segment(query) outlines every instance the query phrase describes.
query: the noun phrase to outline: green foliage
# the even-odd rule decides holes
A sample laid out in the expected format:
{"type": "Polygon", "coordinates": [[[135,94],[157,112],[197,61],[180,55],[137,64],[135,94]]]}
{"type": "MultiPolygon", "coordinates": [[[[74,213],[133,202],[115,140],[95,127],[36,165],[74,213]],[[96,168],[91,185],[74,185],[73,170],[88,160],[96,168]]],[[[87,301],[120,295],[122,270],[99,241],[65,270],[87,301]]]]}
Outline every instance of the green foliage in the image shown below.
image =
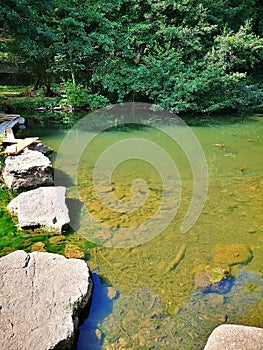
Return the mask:
{"type": "Polygon", "coordinates": [[[41,97],[43,96],[37,96],[39,97],[31,98],[24,97],[16,98],[12,98],[4,100],[0,99],[2,107],[3,106],[7,106],[14,112],[18,112],[24,109],[29,111],[32,110],[32,111],[40,107],[51,108],[57,106],[58,101],[57,103],[56,99],[47,98],[41,97]]]}
{"type": "MultiPolygon", "coordinates": [[[[0,155],[0,174],[2,169],[2,168],[4,164],[5,157],[4,155],[0,155]]],[[[3,150],[3,146],[2,141],[3,143],[3,137],[0,137],[0,154],[3,150]]],[[[0,187],[1,189],[2,185],[0,182],[0,187]]]]}
{"type": "Polygon", "coordinates": [[[231,0],[214,2],[210,0],[180,0],[176,1],[166,0],[161,1],[151,0],[112,0],[105,5],[105,0],[96,0],[92,2],[85,0],[42,0],[35,2],[28,0],[12,0],[3,4],[0,11],[0,23],[13,35],[13,47],[3,42],[2,46],[4,53],[17,51],[28,64],[32,72],[48,86],[53,79],[72,82],[65,85],[66,91],[62,101],[65,105],[96,108],[104,106],[109,102],[134,101],[151,101],[159,106],[179,111],[199,111],[206,112],[224,109],[237,109],[249,106],[262,105],[263,80],[261,70],[263,62],[263,9],[260,0],[231,0]]]}
{"type": "MultiPolygon", "coordinates": [[[[3,137],[1,136],[0,136],[0,153],[3,149],[3,143],[2,145],[3,141],[3,137]]],[[[0,159],[0,170],[1,168],[1,157],[0,159]]]]}
{"type": "Polygon", "coordinates": [[[211,63],[219,63],[226,73],[235,71],[244,72],[252,72],[254,68],[263,63],[263,39],[255,35],[252,30],[252,21],[246,21],[235,34],[233,31],[228,31],[225,29],[221,35],[215,37],[214,41],[215,45],[208,54],[211,63]]]}
{"type": "Polygon", "coordinates": [[[98,94],[99,93],[93,94],[90,91],[90,89],[86,88],[82,85],[76,85],[71,82],[67,82],[64,84],[65,92],[62,96],[63,97],[61,101],[60,100],[60,104],[65,105],[67,105],[73,107],[83,107],[98,108],[107,106],[109,104],[109,100],[103,96],[98,94]]]}
{"type": "Polygon", "coordinates": [[[0,98],[2,99],[6,99],[9,97],[16,97],[23,96],[24,94],[24,87],[22,86],[15,86],[3,85],[5,86],[0,86],[0,98]]]}

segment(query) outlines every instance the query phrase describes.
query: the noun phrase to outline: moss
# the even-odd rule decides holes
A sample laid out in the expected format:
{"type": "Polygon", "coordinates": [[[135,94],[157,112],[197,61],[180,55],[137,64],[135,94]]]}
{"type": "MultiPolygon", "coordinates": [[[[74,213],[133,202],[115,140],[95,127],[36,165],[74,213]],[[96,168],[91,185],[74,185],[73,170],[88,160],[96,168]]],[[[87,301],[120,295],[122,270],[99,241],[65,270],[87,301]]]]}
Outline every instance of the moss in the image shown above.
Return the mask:
{"type": "Polygon", "coordinates": [[[64,255],[63,254],[66,244],[65,242],[60,243],[62,244],[52,245],[46,245],[46,250],[51,253],[58,254],[64,255]]]}

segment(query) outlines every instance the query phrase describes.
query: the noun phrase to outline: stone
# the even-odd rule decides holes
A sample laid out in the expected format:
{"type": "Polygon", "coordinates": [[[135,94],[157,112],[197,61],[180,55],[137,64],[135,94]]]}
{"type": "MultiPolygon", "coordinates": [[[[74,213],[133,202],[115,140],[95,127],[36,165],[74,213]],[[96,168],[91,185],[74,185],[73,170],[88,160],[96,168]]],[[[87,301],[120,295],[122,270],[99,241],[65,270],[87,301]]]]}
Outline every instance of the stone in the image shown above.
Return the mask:
{"type": "Polygon", "coordinates": [[[229,272],[219,267],[209,266],[203,267],[202,266],[195,268],[192,272],[194,275],[195,289],[200,291],[204,293],[214,293],[223,294],[228,292],[231,288],[233,284],[233,280],[230,275],[229,272]]]}
{"type": "Polygon", "coordinates": [[[35,251],[42,252],[46,252],[45,245],[43,242],[37,242],[33,244],[32,244],[30,248],[32,252],[35,251]]]}
{"type": "Polygon", "coordinates": [[[57,235],[59,236],[54,236],[49,238],[49,240],[50,244],[55,245],[59,244],[65,241],[66,239],[64,235],[57,235]]]}
{"type": "Polygon", "coordinates": [[[40,152],[46,156],[51,154],[52,152],[53,154],[53,149],[45,145],[41,142],[37,142],[39,143],[35,143],[29,146],[29,149],[34,150],[40,152]]]}
{"type": "Polygon", "coordinates": [[[0,349],[21,350],[68,350],[72,349],[76,340],[78,328],[81,318],[81,313],[86,310],[90,301],[92,289],[92,283],[89,268],[83,260],[73,259],[67,259],[60,255],[48,253],[34,252],[29,254],[23,251],[16,251],[0,259],[0,307],[1,311],[0,324],[0,349]]]}
{"type": "Polygon", "coordinates": [[[100,341],[102,337],[102,332],[97,328],[95,331],[96,336],[100,341]]]}
{"type": "Polygon", "coordinates": [[[44,155],[41,152],[29,150],[24,150],[21,154],[7,157],[3,168],[2,175],[4,181],[7,186],[14,191],[27,190],[36,188],[42,186],[53,186],[53,171],[51,161],[44,155]]]}
{"type": "Polygon", "coordinates": [[[65,201],[66,188],[62,186],[56,187],[42,187],[26,192],[20,194],[9,203],[7,207],[10,212],[18,216],[18,226],[22,228],[38,228],[38,227],[59,232],[70,222],[68,210],[65,201]]]}
{"type": "Polygon", "coordinates": [[[84,253],[77,245],[71,244],[67,244],[64,252],[64,256],[68,258],[75,258],[79,259],[84,258],[85,254],[84,253]]]}
{"type": "Polygon", "coordinates": [[[240,243],[235,243],[237,244],[217,244],[215,248],[215,250],[214,261],[216,265],[228,265],[230,266],[243,263],[246,263],[252,259],[252,253],[250,249],[244,244],[240,243]]]}
{"type": "Polygon", "coordinates": [[[209,337],[204,350],[258,350],[263,350],[263,329],[259,328],[239,325],[223,324],[214,329],[209,337]]]}
{"type": "Polygon", "coordinates": [[[117,290],[114,288],[110,286],[108,286],[107,289],[108,298],[111,300],[114,299],[117,295],[117,290]]]}

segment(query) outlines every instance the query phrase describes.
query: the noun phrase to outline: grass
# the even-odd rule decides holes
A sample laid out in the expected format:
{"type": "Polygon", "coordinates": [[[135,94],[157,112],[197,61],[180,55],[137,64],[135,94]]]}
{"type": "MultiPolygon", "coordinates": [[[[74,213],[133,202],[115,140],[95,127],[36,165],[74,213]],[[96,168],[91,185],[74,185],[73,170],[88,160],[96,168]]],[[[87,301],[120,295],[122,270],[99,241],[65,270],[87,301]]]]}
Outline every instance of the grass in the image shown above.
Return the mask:
{"type": "Polygon", "coordinates": [[[8,86],[4,85],[6,86],[0,86],[0,96],[1,100],[3,98],[15,97],[19,97],[24,96],[24,86],[8,86]]]}
{"type": "Polygon", "coordinates": [[[49,97],[44,97],[41,88],[37,91],[33,91],[33,85],[29,86],[0,86],[0,105],[6,109],[16,112],[22,110],[33,110],[40,107],[44,107],[48,108],[53,107],[58,105],[58,97],[51,98],[49,97]]]}
{"type": "Polygon", "coordinates": [[[34,244],[40,242],[44,243],[45,250],[51,253],[55,253],[63,255],[67,244],[72,244],[77,245],[84,253],[86,259],[89,259],[89,254],[88,252],[90,248],[94,247],[94,244],[88,242],[81,236],[76,233],[67,233],[62,240],[58,240],[57,242],[52,242],[51,237],[54,237],[54,233],[43,229],[31,230],[23,230],[17,227],[15,222],[12,219],[6,208],[8,204],[15,195],[11,191],[2,189],[0,187],[0,257],[12,252],[13,251],[21,249],[31,253],[33,243],[34,244]]]}

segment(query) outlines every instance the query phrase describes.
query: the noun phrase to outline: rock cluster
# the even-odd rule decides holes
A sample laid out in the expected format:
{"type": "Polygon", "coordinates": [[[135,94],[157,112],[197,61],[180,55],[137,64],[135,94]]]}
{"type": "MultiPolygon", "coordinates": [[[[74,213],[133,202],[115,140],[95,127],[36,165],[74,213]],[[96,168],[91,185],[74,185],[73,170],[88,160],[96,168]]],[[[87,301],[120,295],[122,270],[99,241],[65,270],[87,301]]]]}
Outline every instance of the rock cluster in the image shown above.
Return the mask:
{"type": "Polygon", "coordinates": [[[80,314],[90,301],[92,286],[89,269],[83,260],[69,259],[59,255],[48,253],[34,252],[29,254],[23,251],[16,251],[0,259],[0,280],[1,284],[0,303],[0,349],[21,350],[69,350],[73,348],[79,322],[80,314]]]}
{"type": "Polygon", "coordinates": [[[66,198],[66,187],[53,187],[53,170],[51,162],[46,155],[51,153],[52,149],[39,142],[39,143],[30,146],[36,150],[25,149],[21,154],[7,157],[2,172],[2,177],[7,187],[15,191],[27,190],[28,192],[21,193],[9,203],[8,208],[12,214],[18,215],[18,225],[22,228],[34,228],[39,227],[50,230],[53,230],[61,233],[62,229],[70,222],[68,210],[65,202],[66,198]]]}

